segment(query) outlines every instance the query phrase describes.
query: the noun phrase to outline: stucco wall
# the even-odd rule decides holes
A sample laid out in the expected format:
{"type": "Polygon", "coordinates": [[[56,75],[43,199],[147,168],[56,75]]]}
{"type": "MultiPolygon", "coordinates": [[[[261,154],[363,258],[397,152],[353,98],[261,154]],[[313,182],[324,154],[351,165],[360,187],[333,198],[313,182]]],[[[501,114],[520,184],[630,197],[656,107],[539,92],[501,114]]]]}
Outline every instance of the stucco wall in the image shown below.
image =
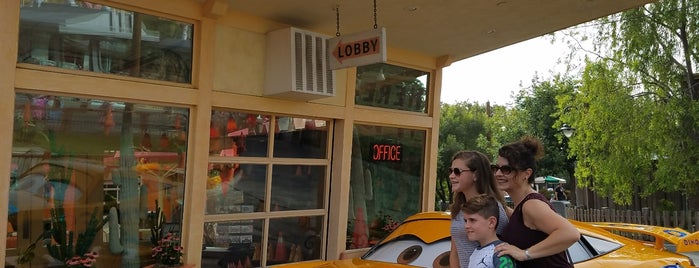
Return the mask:
{"type": "MultiPolygon", "coordinates": [[[[218,91],[256,96],[263,96],[265,73],[266,45],[267,35],[251,31],[246,31],[239,28],[222,25],[217,25],[216,30],[215,60],[214,65],[214,91],[218,91]]],[[[347,79],[347,70],[337,70],[335,84],[336,96],[318,99],[310,102],[343,106],[346,89],[347,79]]]]}

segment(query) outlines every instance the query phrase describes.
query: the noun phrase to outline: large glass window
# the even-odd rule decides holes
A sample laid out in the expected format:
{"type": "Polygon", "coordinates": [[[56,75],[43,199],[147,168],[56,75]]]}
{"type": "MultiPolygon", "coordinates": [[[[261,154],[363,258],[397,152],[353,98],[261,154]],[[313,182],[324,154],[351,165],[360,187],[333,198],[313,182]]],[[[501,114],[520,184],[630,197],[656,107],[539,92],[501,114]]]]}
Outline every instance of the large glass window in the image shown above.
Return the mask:
{"type": "Polygon", "coordinates": [[[77,0],[56,1],[21,1],[19,48],[17,58],[17,63],[26,63],[70,69],[82,70],[182,83],[191,82],[193,25],[168,19],[77,0]]]}
{"type": "Polygon", "coordinates": [[[262,231],[264,227],[264,220],[230,220],[232,221],[211,222],[205,223],[204,240],[205,248],[202,255],[201,267],[259,267],[261,262],[263,237],[262,231]]]}
{"type": "Polygon", "coordinates": [[[355,103],[360,105],[392,109],[425,113],[427,112],[427,104],[429,73],[424,71],[416,70],[398,66],[381,63],[357,67],[356,92],[355,103]]]}
{"type": "Polygon", "coordinates": [[[355,125],[353,137],[350,186],[350,199],[348,215],[347,244],[348,249],[369,247],[382,239],[407,217],[419,211],[420,207],[420,194],[423,177],[425,138],[425,131],[381,126],[365,125],[355,125]]]}
{"type": "Polygon", "coordinates": [[[51,267],[62,266],[73,257],[94,251],[99,254],[93,266],[110,267],[136,265],[143,266],[154,263],[151,249],[163,235],[169,232],[179,233],[184,203],[185,163],[189,109],[105,100],[23,93],[18,93],[15,98],[13,146],[10,180],[8,231],[6,262],[16,267],[51,267]]]}
{"type": "Polygon", "coordinates": [[[322,240],[327,213],[327,190],[330,161],[327,148],[330,135],[330,121],[318,119],[218,110],[213,110],[210,128],[209,175],[207,179],[207,196],[202,267],[226,267],[231,266],[254,267],[316,259],[321,257],[322,240]]]}
{"type": "Polygon", "coordinates": [[[271,197],[272,211],[292,210],[322,209],[324,204],[325,189],[326,166],[322,165],[273,165],[271,197]]]}

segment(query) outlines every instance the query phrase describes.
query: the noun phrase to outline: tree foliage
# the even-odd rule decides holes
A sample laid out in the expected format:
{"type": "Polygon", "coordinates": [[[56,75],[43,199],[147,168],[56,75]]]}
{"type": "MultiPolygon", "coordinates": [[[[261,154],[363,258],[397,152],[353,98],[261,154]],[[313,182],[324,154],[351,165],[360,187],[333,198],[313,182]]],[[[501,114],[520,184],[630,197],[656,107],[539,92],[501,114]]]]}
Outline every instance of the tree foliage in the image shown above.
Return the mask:
{"type": "Polygon", "coordinates": [[[663,0],[595,21],[597,32],[592,36],[595,44],[592,53],[601,57],[594,61],[588,61],[581,78],[581,85],[575,94],[559,97],[559,108],[562,112],[560,120],[576,127],[576,137],[570,141],[571,155],[577,158],[576,176],[582,184],[590,187],[599,194],[611,196],[616,203],[629,204],[637,191],[646,196],[658,191],[680,191],[686,194],[694,192],[699,168],[699,78],[696,67],[699,57],[699,2],[684,0],[663,0]]]}
{"type": "Polygon", "coordinates": [[[495,161],[497,150],[504,144],[518,140],[525,135],[533,135],[541,139],[545,146],[546,156],[540,162],[539,175],[550,175],[566,178],[571,178],[572,170],[567,157],[566,147],[562,143],[558,129],[554,126],[558,120],[558,115],[556,103],[556,96],[562,94],[568,94],[573,91],[573,82],[569,79],[557,79],[553,81],[540,82],[535,80],[532,87],[527,89],[522,89],[516,97],[515,107],[496,106],[482,105],[475,103],[442,104],[440,128],[437,187],[436,186],[437,205],[450,203],[452,194],[450,182],[447,175],[451,164],[451,158],[458,150],[474,150],[482,152],[495,161]]]}
{"type": "Polygon", "coordinates": [[[486,121],[487,115],[486,106],[475,103],[460,102],[455,104],[442,104],[441,109],[437,176],[436,194],[438,209],[440,204],[450,204],[452,195],[451,184],[448,177],[448,171],[451,165],[451,158],[458,150],[473,150],[484,151],[477,141],[480,135],[486,134],[486,121]]]}
{"type": "Polygon", "coordinates": [[[598,20],[582,27],[592,26],[596,31],[568,32],[580,49],[596,58],[578,62],[574,51],[564,56],[568,67],[563,74],[544,82],[534,78],[531,88],[521,89],[512,108],[497,106],[488,108],[475,104],[442,105],[439,161],[439,172],[438,198],[450,201],[451,188],[446,173],[452,155],[456,150],[469,149],[479,150],[494,157],[502,144],[514,141],[526,133],[540,138],[544,144],[547,156],[540,162],[539,175],[551,175],[573,179],[581,187],[587,187],[600,196],[609,196],[617,204],[630,205],[637,193],[643,196],[664,193],[691,195],[697,192],[695,185],[699,182],[699,128],[699,42],[699,1],[679,0],[663,0],[598,20]],[[577,129],[572,139],[565,139],[559,131],[563,122],[577,129]],[[592,42],[593,49],[582,49],[583,42],[592,42]],[[583,67],[578,74],[574,73],[579,66],[583,67]]]}
{"type": "Polygon", "coordinates": [[[518,118],[522,123],[523,131],[518,136],[509,138],[506,142],[515,141],[525,134],[534,136],[540,139],[544,146],[545,157],[538,162],[539,168],[536,176],[546,176],[548,175],[570,179],[572,175],[572,166],[567,157],[567,147],[564,143],[568,141],[562,139],[557,121],[560,114],[556,102],[556,97],[560,95],[572,94],[575,83],[571,78],[565,78],[557,76],[549,81],[539,81],[535,78],[530,89],[526,90],[522,89],[516,98],[516,109],[520,111],[518,118]]]}
{"type": "Polygon", "coordinates": [[[482,152],[489,156],[492,156],[493,161],[497,155],[498,149],[505,143],[516,140],[524,134],[525,132],[523,123],[519,118],[521,111],[517,109],[513,109],[503,106],[496,106],[491,107],[488,119],[485,123],[486,131],[483,135],[479,136],[477,142],[479,144],[479,148],[483,148],[482,152]]]}

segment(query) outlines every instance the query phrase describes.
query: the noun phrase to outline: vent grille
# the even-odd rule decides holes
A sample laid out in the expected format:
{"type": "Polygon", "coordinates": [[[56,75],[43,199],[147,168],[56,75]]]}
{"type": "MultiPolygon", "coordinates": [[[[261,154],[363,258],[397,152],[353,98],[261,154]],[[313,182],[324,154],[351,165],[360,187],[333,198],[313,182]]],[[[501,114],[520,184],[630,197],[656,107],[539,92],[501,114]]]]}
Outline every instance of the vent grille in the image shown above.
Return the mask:
{"type": "MultiPolygon", "coordinates": [[[[303,71],[304,71],[306,80],[304,84],[306,84],[304,90],[314,92],[315,81],[313,64],[314,60],[314,55],[313,51],[315,48],[313,40],[313,36],[309,35],[305,35],[305,55],[304,53],[305,65],[303,71]]],[[[296,70],[299,72],[299,69],[296,70]]]]}
{"type": "MultiPolygon", "coordinates": [[[[303,70],[303,57],[295,57],[293,58],[295,66],[294,70],[297,70],[295,73],[295,90],[300,91],[304,90],[303,76],[303,72],[299,71],[298,70],[303,70]]],[[[294,32],[294,55],[303,55],[303,35],[299,32],[294,32]]]]}
{"type": "MultiPolygon", "coordinates": [[[[326,83],[325,92],[330,95],[335,95],[334,85],[335,83],[335,79],[334,72],[330,71],[326,71],[325,73],[326,79],[324,80],[328,83],[326,83]]],[[[325,53],[323,56],[326,67],[324,68],[327,68],[330,60],[329,55],[329,53],[325,53]]],[[[328,42],[327,38],[324,42],[325,43],[326,51],[328,48],[328,42]]]]}
{"type": "Polygon", "coordinates": [[[327,45],[323,39],[319,37],[315,37],[315,51],[314,60],[315,58],[314,71],[315,76],[314,80],[318,82],[316,88],[319,92],[324,92],[325,87],[324,78],[324,67],[323,62],[327,59],[324,54],[323,45],[327,45]]]}
{"type": "Polygon", "coordinates": [[[335,96],[334,83],[334,72],[328,69],[328,37],[318,34],[294,28],[287,28],[267,33],[267,54],[265,86],[265,95],[277,97],[303,100],[307,100],[335,96]]]}

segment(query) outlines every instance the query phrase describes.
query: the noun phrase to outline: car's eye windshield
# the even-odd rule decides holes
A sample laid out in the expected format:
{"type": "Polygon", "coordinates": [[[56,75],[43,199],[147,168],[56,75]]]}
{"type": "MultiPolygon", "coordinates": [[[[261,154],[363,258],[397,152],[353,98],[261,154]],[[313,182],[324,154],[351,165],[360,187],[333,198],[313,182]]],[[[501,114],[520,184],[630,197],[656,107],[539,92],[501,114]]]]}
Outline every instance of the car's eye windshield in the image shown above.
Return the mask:
{"type": "Polygon", "coordinates": [[[597,253],[597,255],[602,255],[617,249],[621,247],[623,245],[618,244],[618,243],[591,236],[583,235],[583,236],[587,241],[595,250],[597,253]]]}
{"type": "Polygon", "coordinates": [[[573,263],[577,263],[585,261],[606,254],[615,250],[623,246],[618,243],[600,238],[587,235],[582,235],[580,240],[579,240],[568,248],[568,253],[573,263]]]}
{"type": "Polygon", "coordinates": [[[381,245],[373,249],[363,257],[364,259],[378,261],[403,264],[422,267],[448,267],[449,252],[451,248],[450,240],[446,239],[429,244],[424,243],[420,239],[413,237],[397,239],[381,245]]]}

